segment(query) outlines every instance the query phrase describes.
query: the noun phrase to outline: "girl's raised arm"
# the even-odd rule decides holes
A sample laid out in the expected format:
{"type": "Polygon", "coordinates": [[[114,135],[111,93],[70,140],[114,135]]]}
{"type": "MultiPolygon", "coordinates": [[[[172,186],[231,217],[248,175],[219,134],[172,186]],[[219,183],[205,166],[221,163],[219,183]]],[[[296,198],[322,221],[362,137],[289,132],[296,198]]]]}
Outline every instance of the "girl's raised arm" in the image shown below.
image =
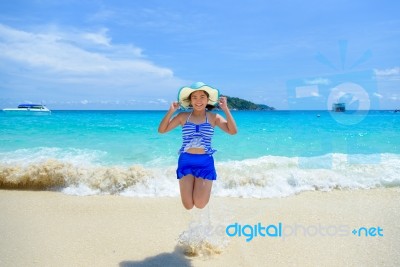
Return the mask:
{"type": "Polygon", "coordinates": [[[224,131],[232,135],[236,134],[238,130],[237,129],[236,123],[227,105],[227,98],[225,97],[220,97],[219,101],[219,105],[222,110],[224,111],[226,118],[226,119],[221,116],[218,113],[216,116],[216,125],[218,126],[224,131]]]}
{"type": "Polygon", "coordinates": [[[181,124],[181,118],[180,114],[171,119],[171,118],[176,110],[180,107],[179,106],[178,102],[173,102],[170,107],[167,113],[162,120],[158,128],[158,132],[161,133],[165,133],[175,128],[179,125],[181,124]]]}

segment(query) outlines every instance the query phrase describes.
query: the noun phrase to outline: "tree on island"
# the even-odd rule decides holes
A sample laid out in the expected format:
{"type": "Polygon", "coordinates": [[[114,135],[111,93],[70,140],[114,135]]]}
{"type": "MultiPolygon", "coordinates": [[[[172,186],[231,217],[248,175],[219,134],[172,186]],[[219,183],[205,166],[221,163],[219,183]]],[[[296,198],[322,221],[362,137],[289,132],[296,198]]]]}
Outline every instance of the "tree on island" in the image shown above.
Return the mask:
{"type": "Polygon", "coordinates": [[[275,110],[275,108],[264,104],[256,104],[247,100],[241,99],[237,97],[232,97],[226,96],[227,98],[227,103],[229,108],[233,110],[275,110]]]}

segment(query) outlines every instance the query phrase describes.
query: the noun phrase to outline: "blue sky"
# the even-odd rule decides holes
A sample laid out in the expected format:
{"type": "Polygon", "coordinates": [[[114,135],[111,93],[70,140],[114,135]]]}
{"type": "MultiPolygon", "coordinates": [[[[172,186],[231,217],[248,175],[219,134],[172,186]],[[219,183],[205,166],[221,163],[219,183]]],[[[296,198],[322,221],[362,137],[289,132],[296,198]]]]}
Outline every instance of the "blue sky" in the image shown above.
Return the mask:
{"type": "Polygon", "coordinates": [[[237,2],[208,0],[198,1],[156,0],[125,1],[41,0],[15,0],[0,2],[0,108],[13,107],[22,102],[42,102],[52,109],[167,109],[171,101],[175,100],[179,88],[199,80],[220,89],[222,94],[239,97],[281,109],[326,109],[334,101],[349,101],[363,108],[386,109],[400,108],[400,4],[395,1],[260,1],[254,0],[237,2]]]}

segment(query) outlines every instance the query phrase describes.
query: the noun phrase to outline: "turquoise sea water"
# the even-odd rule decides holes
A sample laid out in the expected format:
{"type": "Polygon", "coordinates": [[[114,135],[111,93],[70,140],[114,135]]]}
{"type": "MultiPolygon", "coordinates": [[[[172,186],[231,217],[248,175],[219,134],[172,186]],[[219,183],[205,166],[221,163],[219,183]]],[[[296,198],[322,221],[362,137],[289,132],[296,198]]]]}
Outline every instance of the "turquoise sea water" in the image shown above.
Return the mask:
{"type": "MultiPolygon", "coordinates": [[[[400,113],[381,111],[335,113],[324,111],[232,111],[240,132],[232,137],[217,128],[213,142],[218,178],[213,189],[216,195],[255,197],[268,197],[283,196],[306,190],[329,190],[333,188],[368,188],[380,186],[400,186],[400,113]]],[[[166,134],[159,134],[156,129],[166,111],[54,111],[49,116],[18,116],[0,113],[0,185],[4,188],[16,187],[29,189],[42,188],[61,191],[72,194],[103,194],[114,193],[133,196],[173,196],[178,195],[175,173],[176,163],[181,142],[180,127],[166,134]]]]}

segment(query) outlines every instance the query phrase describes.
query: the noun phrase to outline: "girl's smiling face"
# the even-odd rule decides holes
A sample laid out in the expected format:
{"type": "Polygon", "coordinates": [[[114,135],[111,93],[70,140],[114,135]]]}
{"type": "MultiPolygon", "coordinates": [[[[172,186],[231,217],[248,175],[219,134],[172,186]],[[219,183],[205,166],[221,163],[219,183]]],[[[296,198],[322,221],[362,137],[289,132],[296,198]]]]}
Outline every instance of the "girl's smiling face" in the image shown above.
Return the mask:
{"type": "Polygon", "coordinates": [[[208,103],[208,96],[205,91],[200,90],[192,93],[191,92],[190,98],[191,104],[194,110],[204,110],[206,107],[208,103]]]}

